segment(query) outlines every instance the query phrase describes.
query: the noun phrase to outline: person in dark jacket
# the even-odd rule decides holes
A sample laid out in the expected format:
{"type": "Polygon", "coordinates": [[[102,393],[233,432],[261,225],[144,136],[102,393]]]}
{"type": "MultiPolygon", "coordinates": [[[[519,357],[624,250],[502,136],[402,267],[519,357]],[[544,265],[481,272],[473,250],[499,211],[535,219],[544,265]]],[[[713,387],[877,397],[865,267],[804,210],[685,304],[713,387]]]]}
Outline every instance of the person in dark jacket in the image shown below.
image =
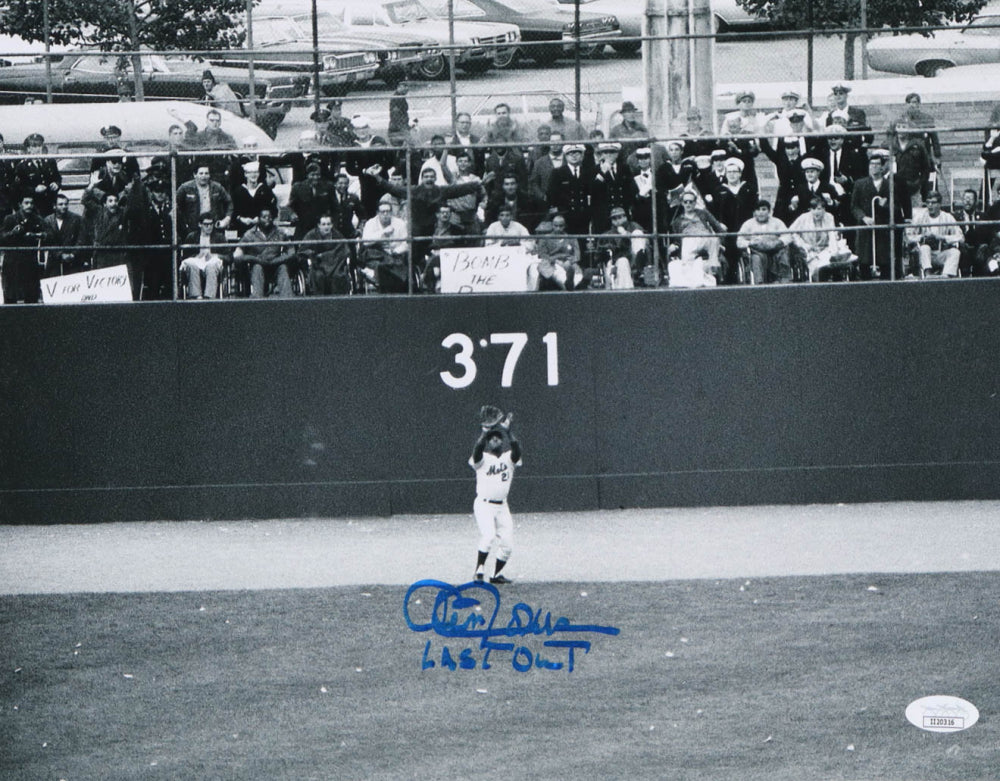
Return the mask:
{"type": "Polygon", "coordinates": [[[5,217],[0,225],[0,244],[5,245],[2,275],[4,303],[37,303],[40,299],[40,247],[48,239],[48,230],[41,216],[37,213],[35,197],[26,193],[21,199],[18,211],[5,217]]]}

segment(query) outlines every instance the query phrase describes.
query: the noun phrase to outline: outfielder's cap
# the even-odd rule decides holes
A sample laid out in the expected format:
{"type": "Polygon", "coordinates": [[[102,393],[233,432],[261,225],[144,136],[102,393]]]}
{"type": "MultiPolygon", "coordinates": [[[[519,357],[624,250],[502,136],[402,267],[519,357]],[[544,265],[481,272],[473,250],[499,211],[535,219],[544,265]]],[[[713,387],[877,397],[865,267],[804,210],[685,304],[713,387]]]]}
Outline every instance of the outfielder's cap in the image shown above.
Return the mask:
{"type": "Polygon", "coordinates": [[[567,144],[563,145],[562,149],[564,154],[576,152],[582,153],[585,152],[585,146],[582,144],[575,143],[573,144],[567,144]]]}
{"type": "Polygon", "coordinates": [[[641,147],[635,150],[635,155],[638,157],[651,157],[651,147],[641,147]]]}
{"type": "Polygon", "coordinates": [[[831,91],[835,94],[846,94],[851,92],[851,87],[843,83],[838,83],[832,87],[831,91]]]}
{"type": "Polygon", "coordinates": [[[616,142],[602,142],[598,144],[597,149],[598,152],[619,152],[621,149],[621,144],[616,142]]]}
{"type": "Polygon", "coordinates": [[[753,91],[747,90],[742,90],[737,92],[735,98],[735,102],[739,103],[746,99],[753,101],[755,101],[755,95],[753,91]]]}
{"type": "Polygon", "coordinates": [[[620,111],[622,113],[629,112],[633,112],[637,111],[636,105],[630,101],[623,101],[620,111]]]}
{"type": "Polygon", "coordinates": [[[242,168],[244,172],[248,173],[255,172],[259,172],[260,169],[260,165],[259,161],[250,161],[243,164],[242,168]]]}
{"type": "Polygon", "coordinates": [[[628,216],[624,208],[620,206],[615,206],[611,208],[609,215],[610,217],[621,216],[628,216]]]}
{"type": "Polygon", "coordinates": [[[781,96],[782,99],[787,98],[793,98],[797,100],[801,97],[800,93],[792,89],[788,89],[783,92],[781,96]]]}
{"type": "Polygon", "coordinates": [[[825,167],[821,161],[815,158],[807,157],[802,160],[800,164],[803,170],[823,170],[825,167]]]}
{"type": "Polygon", "coordinates": [[[890,153],[888,149],[882,148],[871,148],[867,150],[867,155],[870,161],[874,159],[885,161],[890,157],[890,153]]]}
{"type": "Polygon", "coordinates": [[[352,127],[356,129],[361,129],[370,127],[370,121],[368,117],[359,114],[353,116],[351,120],[352,127]]]}
{"type": "Polygon", "coordinates": [[[726,170],[734,169],[743,172],[745,167],[745,163],[740,159],[735,157],[731,157],[726,160],[725,165],[726,170]]]}
{"type": "Polygon", "coordinates": [[[101,136],[106,138],[110,136],[122,136],[122,130],[118,127],[114,125],[109,125],[101,128],[100,132],[101,136]]]}

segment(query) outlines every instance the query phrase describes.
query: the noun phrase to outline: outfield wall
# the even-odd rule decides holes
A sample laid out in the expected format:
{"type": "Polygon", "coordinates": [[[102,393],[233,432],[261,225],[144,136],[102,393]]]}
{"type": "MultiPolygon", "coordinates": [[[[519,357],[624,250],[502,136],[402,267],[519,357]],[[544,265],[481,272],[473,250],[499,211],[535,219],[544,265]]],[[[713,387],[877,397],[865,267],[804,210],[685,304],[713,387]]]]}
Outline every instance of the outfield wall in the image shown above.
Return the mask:
{"type": "Polygon", "coordinates": [[[466,460],[476,435],[476,411],[487,401],[513,411],[526,456],[511,496],[516,511],[689,505],[983,498],[1000,498],[1000,286],[990,279],[928,283],[863,283],[568,294],[310,299],[0,308],[0,524],[157,519],[252,518],[467,512],[475,486],[466,460]]]}

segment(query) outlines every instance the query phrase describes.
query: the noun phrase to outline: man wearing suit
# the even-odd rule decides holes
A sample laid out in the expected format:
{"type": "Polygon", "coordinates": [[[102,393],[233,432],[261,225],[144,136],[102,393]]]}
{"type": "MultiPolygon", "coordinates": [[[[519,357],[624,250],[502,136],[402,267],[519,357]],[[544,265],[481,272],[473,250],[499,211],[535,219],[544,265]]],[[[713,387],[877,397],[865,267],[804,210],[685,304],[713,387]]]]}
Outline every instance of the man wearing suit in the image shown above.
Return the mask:
{"type": "MultiPolygon", "coordinates": [[[[837,84],[832,89],[834,107],[828,114],[825,121],[826,126],[837,124],[843,125],[848,132],[871,131],[865,111],[860,108],[848,105],[848,96],[851,90],[850,86],[843,84],[837,84]]],[[[870,133],[859,136],[852,136],[845,141],[845,146],[858,150],[873,143],[874,135],[870,133]]]]}
{"type": "Polygon", "coordinates": [[[467,150],[473,165],[472,172],[481,176],[483,172],[483,168],[485,152],[483,148],[474,146],[481,143],[481,138],[472,132],[472,119],[470,114],[466,112],[456,114],[454,132],[448,142],[451,154],[457,157],[458,151],[467,150]]]}
{"type": "Polygon", "coordinates": [[[49,251],[46,266],[46,272],[51,275],[79,272],[88,265],[88,255],[81,247],[85,242],[83,219],[69,210],[69,198],[61,192],[57,195],[53,213],[44,219],[50,231],[49,243],[57,248],[49,251]]]}
{"type": "MultiPolygon", "coordinates": [[[[583,162],[585,148],[583,144],[569,144],[564,147],[565,165],[553,171],[549,184],[547,200],[549,208],[556,210],[565,217],[566,234],[589,234],[590,218],[590,206],[589,195],[592,175],[588,177],[583,162]]],[[[581,250],[586,237],[580,237],[581,250]]]]}
{"type": "MultiPolygon", "coordinates": [[[[869,175],[857,181],[852,192],[851,207],[853,223],[867,227],[863,230],[858,231],[855,251],[859,259],[859,268],[863,279],[870,279],[873,267],[877,265],[881,279],[890,281],[892,257],[889,230],[883,229],[876,230],[872,227],[890,224],[890,180],[888,172],[889,152],[884,149],[872,149],[868,151],[869,163],[869,175]]],[[[896,230],[895,235],[895,279],[901,279],[903,275],[902,257],[904,248],[901,227],[903,222],[910,219],[912,215],[911,202],[899,178],[894,178],[894,198],[896,230]]]]}
{"type": "MultiPolygon", "coordinates": [[[[834,124],[826,127],[827,135],[822,146],[818,150],[816,158],[825,164],[821,178],[832,186],[837,195],[837,204],[830,210],[841,225],[854,225],[851,210],[851,196],[855,181],[867,176],[868,164],[867,155],[862,151],[845,144],[845,126],[834,124]]],[[[852,249],[855,245],[856,234],[851,230],[844,235],[852,249]]]]}
{"type": "Polygon", "coordinates": [[[546,153],[536,158],[528,178],[528,191],[533,199],[540,201],[547,200],[548,189],[553,171],[563,166],[565,162],[563,151],[563,139],[560,133],[550,133],[548,139],[548,149],[546,153]]]}
{"type": "Polygon", "coordinates": [[[297,240],[316,227],[322,214],[331,214],[334,209],[332,198],[334,189],[329,180],[323,178],[321,166],[312,162],[307,168],[306,181],[292,184],[288,205],[294,214],[295,232],[293,237],[297,240]]]}

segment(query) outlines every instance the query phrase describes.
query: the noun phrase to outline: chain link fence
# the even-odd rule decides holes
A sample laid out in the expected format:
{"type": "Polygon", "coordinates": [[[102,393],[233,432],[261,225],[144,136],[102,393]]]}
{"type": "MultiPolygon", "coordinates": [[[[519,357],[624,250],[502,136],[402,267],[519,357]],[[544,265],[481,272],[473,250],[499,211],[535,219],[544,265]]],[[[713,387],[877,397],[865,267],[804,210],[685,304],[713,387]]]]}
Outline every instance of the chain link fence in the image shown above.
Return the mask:
{"type": "MultiPolygon", "coordinates": [[[[295,293],[430,292],[440,287],[440,249],[480,246],[501,205],[523,203],[514,216],[528,228],[534,252],[575,242],[548,238],[557,211],[566,220],[556,233],[576,240],[575,264],[591,287],[669,286],[672,261],[703,263],[716,284],[810,279],[809,250],[790,250],[775,274],[753,259],[755,243],[738,234],[763,198],[787,226],[809,211],[802,160],[818,160],[829,191],[824,210],[834,216],[845,277],[896,279],[954,265],[936,227],[926,225],[927,197],[936,190],[961,224],[960,274],[996,272],[994,188],[988,174],[1000,159],[992,152],[1000,123],[986,78],[951,79],[939,55],[932,78],[903,77],[905,70],[931,73],[929,61],[898,62],[849,30],[835,34],[750,30],[713,35],[710,100],[672,105],[669,128],[654,134],[645,124],[647,94],[665,96],[677,72],[649,73],[651,50],[662,41],[680,51],[706,36],[644,37],[640,16],[590,10],[602,1],[560,8],[545,0],[522,0],[500,13],[485,0],[398,4],[398,29],[381,24],[377,8],[368,15],[331,5],[313,24],[310,14],[259,14],[244,50],[184,52],[61,52],[0,68],[0,104],[183,101],[221,108],[222,134],[210,141],[208,117],[130,124],[112,157],[138,161],[136,181],[149,179],[153,157],[167,164],[152,175],[167,182],[167,206],[177,216],[186,209],[176,195],[204,161],[211,177],[232,198],[244,184],[243,165],[257,163],[279,204],[275,218],[299,258],[287,275],[295,293]],[[311,272],[322,238],[305,238],[302,200],[293,199],[293,186],[307,182],[310,163],[319,165],[323,192],[332,192],[341,173],[359,207],[336,226],[348,256],[333,287],[311,272]],[[387,195],[395,199],[391,215],[405,224],[405,268],[387,283],[365,259],[363,233],[387,195]],[[854,184],[871,176],[869,151],[885,149],[886,203],[851,204],[854,184]],[[419,181],[426,167],[449,186],[479,176],[482,189],[448,198],[426,198],[419,181]],[[583,189],[553,176],[569,159],[580,141],[587,184],[583,189]],[[688,190],[718,225],[685,229],[683,195],[688,190]],[[832,137],[855,154],[850,175],[833,174],[832,137]],[[444,240],[432,210],[443,201],[451,204],[452,233],[444,240]],[[736,159],[750,196],[724,183],[726,162],[736,159]],[[614,208],[622,207],[632,242],[614,241],[614,208]],[[258,126],[267,136],[237,130],[237,117],[258,126]],[[545,4],[545,21],[524,19],[545,4]],[[417,5],[438,20],[426,25],[417,5]],[[649,79],[662,80],[662,90],[647,89],[649,79]],[[503,189],[509,177],[517,184],[514,194],[503,189]],[[185,137],[168,140],[175,124],[185,137]],[[347,42],[344,30],[363,31],[347,42]],[[621,272],[616,252],[628,260],[621,272]]],[[[13,119],[0,125],[12,154],[3,156],[4,219],[15,217],[26,186],[14,171],[34,159],[52,159],[61,178],[45,195],[62,189],[89,226],[77,254],[94,258],[94,193],[108,148],[100,134],[121,109],[98,113],[81,108],[75,129],[39,126],[45,148],[30,150],[13,119]]],[[[131,227],[121,247],[159,252],[152,286],[141,263],[132,272],[136,298],[179,298],[186,294],[185,239],[198,229],[188,211],[154,242],[131,227]]],[[[27,251],[0,227],[0,241],[17,261],[3,264],[7,301],[32,300],[21,282],[68,269],[50,264],[63,248],[49,240],[27,251]],[[34,251],[34,269],[13,273],[34,251]]],[[[250,294],[250,281],[229,274],[216,289],[234,296],[250,294]]],[[[233,244],[242,236],[231,214],[222,229],[233,244]]],[[[793,238],[813,230],[785,231],[785,248],[800,245],[793,238]]],[[[343,200],[333,199],[312,210],[336,212],[343,200]]]]}

